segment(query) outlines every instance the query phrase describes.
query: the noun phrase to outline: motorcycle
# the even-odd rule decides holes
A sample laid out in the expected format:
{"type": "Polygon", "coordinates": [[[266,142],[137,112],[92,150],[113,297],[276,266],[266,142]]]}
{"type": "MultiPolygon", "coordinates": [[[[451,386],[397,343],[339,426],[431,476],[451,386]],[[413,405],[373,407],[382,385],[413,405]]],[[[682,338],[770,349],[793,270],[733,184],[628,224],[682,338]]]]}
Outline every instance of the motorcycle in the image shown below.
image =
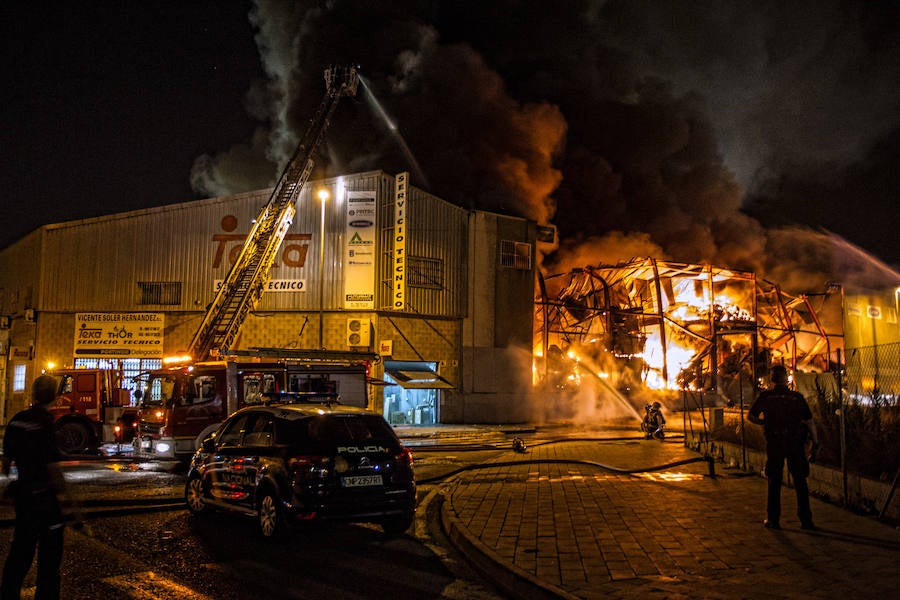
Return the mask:
{"type": "Polygon", "coordinates": [[[645,414],[640,426],[641,430],[645,435],[645,439],[655,439],[662,440],[665,436],[665,420],[661,410],[661,405],[658,401],[653,404],[645,404],[645,414]]]}

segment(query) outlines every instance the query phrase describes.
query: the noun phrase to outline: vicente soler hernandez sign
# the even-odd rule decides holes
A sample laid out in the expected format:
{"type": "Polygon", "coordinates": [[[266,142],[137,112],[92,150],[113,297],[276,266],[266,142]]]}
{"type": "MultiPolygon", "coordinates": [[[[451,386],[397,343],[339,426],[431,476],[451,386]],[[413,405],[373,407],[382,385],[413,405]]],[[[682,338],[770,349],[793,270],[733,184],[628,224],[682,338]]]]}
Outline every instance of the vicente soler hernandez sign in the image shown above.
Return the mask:
{"type": "Polygon", "coordinates": [[[75,313],[74,353],[77,358],[107,358],[111,357],[132,358],[157,358],[163,356],[164,313],[75,313]]]}

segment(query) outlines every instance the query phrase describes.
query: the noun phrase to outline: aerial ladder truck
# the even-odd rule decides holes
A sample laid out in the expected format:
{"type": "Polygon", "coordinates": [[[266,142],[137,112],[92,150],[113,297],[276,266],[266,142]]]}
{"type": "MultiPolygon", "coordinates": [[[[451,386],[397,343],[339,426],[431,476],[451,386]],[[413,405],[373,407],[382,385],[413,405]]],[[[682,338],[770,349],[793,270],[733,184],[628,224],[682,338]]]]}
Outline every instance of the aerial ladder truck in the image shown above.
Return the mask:
{"type": "Polygon", "coordinates": [[[187,352],[193,359],[199,361],[227,354],[244,320],[260,299],[278,250],[295,215],[295,203],[303,186],[307,183],[315,163],[314,156],[323,139],[331,118],[342,96],[355,96],[358,85],[357,68],[352,67],[331,67],[325,70],[326,92],[315,116],[300,142],[293,157],[286,166],[267,203],[260,212],[237,259],[224,280],[191,342],[187,352]]]}
{"type": "MultiPolygon", "coordinates": [[[[137,433],[134,440],[134,452],[161,458],[183,457],[193,451],[197,439],[244,403],[245,398],[258,398],[290,386],[291,377],[283,363],[249,365],[238,374],[235,360],[226,360],[240,354],[232,347],[244,321],[260,300],[279,249],[296,213],[295,204],[314,167],[316,154],[341,97],[356,95],[359,80],[356,66],[332,66],[324,71],[326,91],[322,101],[290,160],[284,169],[267,202],[258,214],[241,250],[210,305],[188,347],[191,364],[165,368],[149,373],[145,382],[137,433]]],[[[363,369],[360,380],[366,380],[363,369]]]]}

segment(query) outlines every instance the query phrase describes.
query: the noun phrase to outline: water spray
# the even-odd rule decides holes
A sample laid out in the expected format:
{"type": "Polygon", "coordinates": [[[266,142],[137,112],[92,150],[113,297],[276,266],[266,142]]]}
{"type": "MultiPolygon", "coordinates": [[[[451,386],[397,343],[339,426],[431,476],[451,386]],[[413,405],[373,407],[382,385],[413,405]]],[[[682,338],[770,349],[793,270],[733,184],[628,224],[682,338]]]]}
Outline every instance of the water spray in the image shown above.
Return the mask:
{"type": "Polygon", "coordinates": [[[641,421],[642,417],[634,407],[619,390],[615,389],[604,377],[600,375],[600,370],[596,364],[587,357],[583,356],[579,356],[579,368],[593,377],[618,403],[637,419],[641,421]]]}
{"type": "Polygon", "coordinates": [[[375,96],[365,77],[358,75],[358,78],[364,92],[365,97],[370,106],[378,117],[385,123],[391,135],[397,143],[415,175],[417,180],[423,184],[426,188],[431,188],[428,180],[399,130],[395,122],[388,114],[383,106],[375,96]]]}

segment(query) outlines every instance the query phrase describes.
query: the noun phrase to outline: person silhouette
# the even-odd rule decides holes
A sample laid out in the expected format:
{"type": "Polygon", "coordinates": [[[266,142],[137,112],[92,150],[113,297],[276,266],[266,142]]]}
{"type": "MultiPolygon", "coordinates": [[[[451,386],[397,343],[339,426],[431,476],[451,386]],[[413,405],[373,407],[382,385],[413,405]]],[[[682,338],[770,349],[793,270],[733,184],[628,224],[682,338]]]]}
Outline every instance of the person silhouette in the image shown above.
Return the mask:
{"type": "Polygon", "coordinates": [[[772,387],[760,393],[748,412],[748,420],[764,427],[767,458],[765,469],[768,484],[765,527],[772,529],[780,529],[781,504],[781,489],[785,460],[792,477],[797,498],[798,514],[803,529],[815,529],[811,512],[807,480],[810,471],[805,446],[807,439],[812,438],[814,454],[818,446],[817,431],[808,405],[802,394],[788,388],[788,373],[783,365],[775,365],[771,370],[772,387]]]}
{"type": "Polygon", "coordinates": [[[62,499],[65,493],[65,482],[59,465],[60,454],[56,444],[54,420],[48,409],[57,396],[57,380],[50,375],[41,375],[32,385],[33,406],[16,414],[8,423],[3,442],[2,473],[8,477],[12,462],[17,466],[17,480],[9,484],[7,491],[14,501],[16,518],[12,543],[3,570],[0,594],[2,600],[19,599],[24,579],[30,568],[37,549],[37,564],[36,599],[58,599],[60,595],[60,566],[62,561],[64,520],[62,499]]]}

